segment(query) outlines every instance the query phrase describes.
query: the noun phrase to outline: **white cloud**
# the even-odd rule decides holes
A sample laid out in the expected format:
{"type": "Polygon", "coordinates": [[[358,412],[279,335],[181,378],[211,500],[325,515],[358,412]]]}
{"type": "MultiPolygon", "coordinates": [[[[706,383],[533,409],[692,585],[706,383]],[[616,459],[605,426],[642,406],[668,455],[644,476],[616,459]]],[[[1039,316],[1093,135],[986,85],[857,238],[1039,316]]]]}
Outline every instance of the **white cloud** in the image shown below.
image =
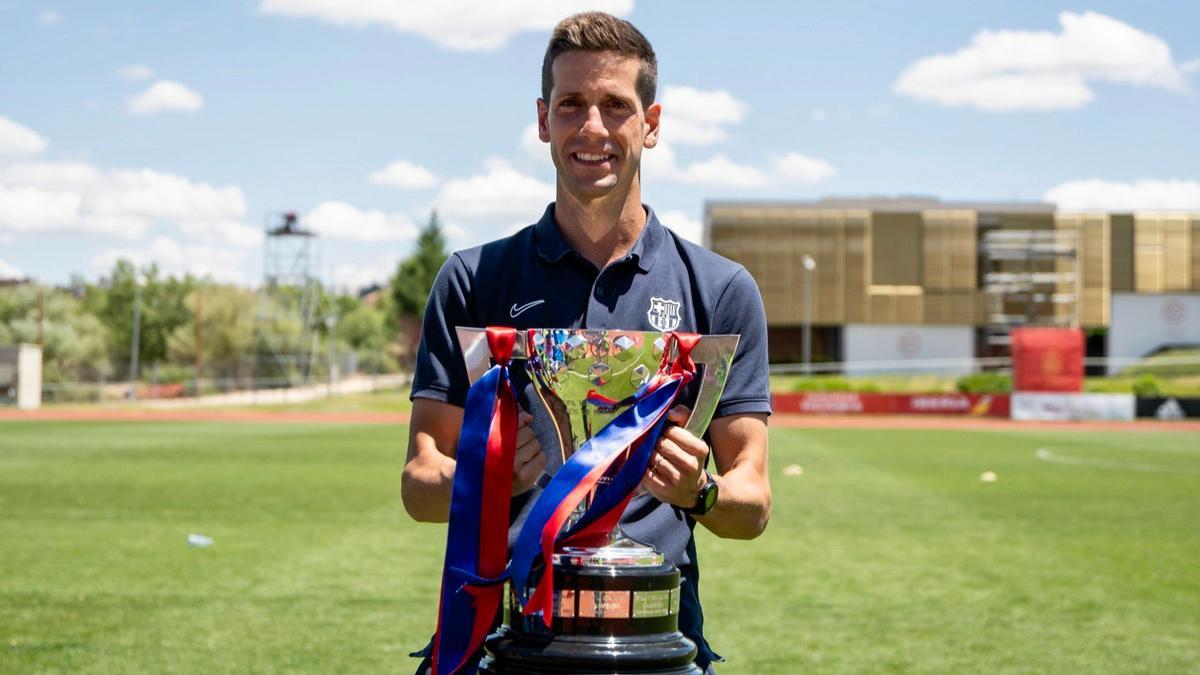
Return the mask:
{"type": "Polygon", "coordinates": [[[94,270],[103,273],[110,271],[118,260],[126,260],[141,268],[154,262],[165,275],[180,276],[190,273],[195,276],[210,276],[216,280],[235,283],[246,281],[246,252],[231,252],[226,249],[200,245],[185,245],[169,238],[160,236],[154,239],[148,246],[140,248],[109,248],[93,257],[91,263],[94,270]]]}
{"type": "Polygon", "coordinates": [[[535,218],[555,196],[555,186],[520,172],[503,160],[491,159],[485,162],[486,173],[448,181],[439,192],[435,202],[439,213],[451,219],[485,218],[492,221],[535,218]]]}
{"type": "Polygon", "coordinates": [[[364,241],[398,241],[415,239],[419,229],[406,215],[395,213],[390,214],[380,210],[361,210],[347,203],[339,201],[327,201],[320,204],[303,217],[303,222],[305,226],[320,234],[331,238],[364,241]]]}
{"type": "Polygon", "coordinates": [[[1178,92],[1189,91],[1182,68],[1173,61],[1169,46],[1160,38],[1102,14],[1064,12],[1059,15],[1062,31],[983,30],[974,35],[969,45],[953,53],[924,57],[907,66],[893,86],[896,93],[949,106],[971,106],[988,111],[1043,110],[1079,108],[1095,98],[1088,81],[1103,81],[1162,88],[1178,92]]]}
{"type": "Polygon", "coordinates": [[[33,156],[42,153],[48,145],[47,141],[34,131],[4,116],[0,116],[0,158],[20,158],[33,156]]]}
{"type": "Polygon", "coordinates": [[[204,104],[203,98],[197,92],[178,82],[167,80],[159,80],[143,92],[129,100],[128,105],[129,112],[139,115],[148,115],[172,111],[193,112],[202,108],[204,104]]]}
{"type": "Polygon", "coordinates": [[[46,24],[53,24],[61,22],[63,18],[62,14],[56,11],[49,10],[41,13],[38,18],[39,22],[46,24]]]}
{"type": "Polygon", "coordinates": [[[0,260],[0,279],[21,279],[25,278],[24,273],[17,267],[1,259],[0,260]]]}
{"type": "Polygon", "coordinates": [[[414,190],[428,189],[436,186],[441,182],[439,177],[425,167],[402,160],[397,160],[386,167],[371,173],[368,177],[369,182],[376,185],[393,186],[403,189],[414,190]]]}
{"type": "Polygon", "coordinates": [[[1057,205],[1059,209],[1066,211],[1088,211],[1097,210],[1127,212],[1143,210],[1194,211],[1200,210],[1200,181],[1190,180],[1139,180],[1131,182],[1122,182],[1091,179],[1064,182],[1046,191],[1044,199],[1057,205]]]}
{"type": "Polygon", "coordinates": [[[797,153],[789,153],[769,158],[769,169],[763,169],[752,165],[739,163],[721,154],[705,159],[689,163],[679,163],[671,145],[661,141],[656,147],[645,151],[642,156],[642,168],[647,181],[659,181],[719,188],[752,189],[786,185],[806,185],[818,183],[837,174],[837,170],[827,162],[797,153]]]}
{"type": "Polygon", "coordinates": [[[697,244],[703,244],[703,223],[688,216],[684,211],[678,210],[661,212],[657,214],[660,221],[666,226],[684,238],[697,244]]]}
{"type": "Polygon", "coordinates": [[[536,122],[525,127],[522,132],[519,144],[522,153],[530,159],[539,160],[550,163],[549,145],[540,140],[538,125],[536,122]]]}
{"type": "Polygon", "coordinates": [[[33,188],[11,188],[0,184],[0,231],[16,233],[79,229],[91,229],[86,227],[71,228],[70,224],[80,223],[81,196],[77,194],[49,192],[33,188]]]}
{"type": "Polygon", "coordinates": [[[397,261],[393,258],[386,256],[382,256],[370,263],[357,262],[359,263],[333,265],[331,272],[331,281],[334,287],[355,290],[367,287],[373,284],[385,285],[396,269],[397,261]]]}
{"type": "Polygon", "coordinates": [[[1185,73],[1190,74],[1200,73],[1200,58],[1195,58],[1181,64],[1180,66],[1180,70],[1185,73]]]}
{"type": "Polygon", "coordinates": [[[706,91],[684,86],[666,86],[660,98],[663,108],[662,137],[676,144],[709,145],[725,139],[726,134],[724,126],[742,122],[750,107],[725,90],[706,91]]]}
{"type": "Polygon", "coordinates": [[[823,123],[828,119],[828,115],[826,111],[820,108],[813,108],[810,113],[811,117],[815,122],[819,123],[823,123]]]}
{"type": "Polygon", "coordinates": [[[451,250],[458,250],[479,244],[494,239],[498,236],[504,236],[514,233],[529,223],[514,223],[510,228],[499,235],[492,228],[476,231],[479,227],[474,229],[454,220],[442,220],[441,225],[443,233],[451,250]]]}
{"type": "Polygon", "coordinates": [[[570,14],[586,10],[598,10],[624,16],[633,10],[634,0],[561,0],[554,2],[539,0],[507,0],[503,2],[482,3],[475,0],[444,0],[430,3],[375,0],[364,2],[345,2],[341,0],[261,0],[259,8],[264,14],[318,19],[329,23],[360,28],[373,25],[382,25],[402,33],[415,33],[449,49],[472,51],[491,51],[503,47],[513,35],[523,31],[545,31],[570,14]]]}
{"type": "Polygon", "coordinates": [[[147,66],[143,64],[131,64],[118,69],[116,74],[121,78],[129,80],[145,80],[153,77],[153,71],[147,66]]]}
{"type": "Polygon", "coordinates": [[[11,164],[0,167],[0,184],[4,184],[52,190],[81,191],[92,187],[103,178],[103,172],[86,163],[74,161],[36,161],[11,164]]]}
{"type": "Polygon", "coordinates": [[[154,224],[178,224],[184,232],[209,241],[247,246],[248,228],[238,223],[246,214],[246,204],[241,190],[235,186],[216,187],[172,174],[146,169],[102,170],[82,162],[25,162],[0,167],[0,232],[20,233],[61,232],[81,232],[138,239],[154,224]]]}
{"type": "Polygon", "coordinates": [[[246,212],[246,204],[239,188],[231,186],[217,188],[204,183],[197,183],[177,175],[146,169],[125,169],[109,172],[108,177],[114,189],[92,196],[96,211],[104,215],[129,215],[157,221],[173,220],[214,221],[240,217],[246,212]]]}
{"type": "Polygon", "coordinates": [[[837,174],[837,170],[827,162],[820,159],[808,157],[799,153],[788,153],[773,159],[773,165],[778,176],[784,181],[793,183],[808,184],[818,183],[837,174]]]}
{"type": "Polygon", "coordinates": [[[223,244],[240,248],[253,248],[261,245],[264,238],[263,232],[259,229],[234,220],[212,220],[210,221],[182,221],[178,223],[179,229],[186,235],[195,240],[211,244],[223,244]]]}
{"type": "Polygon", "coordinates": [[[768,174],[754,166],[734,162],[723,155],[718,155],[707,159],[698,161],[679,167],[676,172],[667,179],[684,184],[718,186],[736,188],[751,188],[764,187],[772,181],[768,174]]]}

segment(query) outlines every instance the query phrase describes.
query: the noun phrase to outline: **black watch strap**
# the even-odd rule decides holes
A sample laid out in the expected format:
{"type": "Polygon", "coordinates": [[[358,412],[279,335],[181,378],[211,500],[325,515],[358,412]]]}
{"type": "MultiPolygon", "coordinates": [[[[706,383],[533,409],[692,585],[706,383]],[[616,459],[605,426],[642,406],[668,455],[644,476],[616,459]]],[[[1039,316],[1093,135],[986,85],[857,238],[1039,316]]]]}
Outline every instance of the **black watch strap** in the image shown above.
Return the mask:
{"type": "Polygon", "coordinates": [[[696,503],[690,508],[682,509],[685,514],[702,516],[708,513],[715,507],[718,496],[718,486],[712,475],[705,470],[705,474],[707,481],[698,494],[696,503]]]}

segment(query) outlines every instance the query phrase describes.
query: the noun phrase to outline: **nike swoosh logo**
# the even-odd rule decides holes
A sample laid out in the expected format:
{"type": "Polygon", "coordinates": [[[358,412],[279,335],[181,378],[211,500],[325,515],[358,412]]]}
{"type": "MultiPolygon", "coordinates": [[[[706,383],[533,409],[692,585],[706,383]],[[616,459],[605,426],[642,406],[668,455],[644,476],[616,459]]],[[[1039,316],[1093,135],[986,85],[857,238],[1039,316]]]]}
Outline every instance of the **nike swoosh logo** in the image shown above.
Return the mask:
{"type": "Polygon", "coordinates": [[[514,303],[510,310],[510,317],[515,318],[522,313],[529,309],[545,302],[545,299],[540,299],[525,304],[519,307],[514,303]]]}

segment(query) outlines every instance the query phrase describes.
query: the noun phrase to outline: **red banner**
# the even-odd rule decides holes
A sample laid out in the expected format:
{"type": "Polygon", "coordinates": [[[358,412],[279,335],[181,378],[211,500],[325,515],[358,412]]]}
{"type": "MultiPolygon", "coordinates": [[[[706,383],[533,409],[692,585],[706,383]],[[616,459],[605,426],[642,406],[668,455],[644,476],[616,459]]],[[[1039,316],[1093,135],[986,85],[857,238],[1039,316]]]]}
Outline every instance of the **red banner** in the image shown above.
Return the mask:
{"type": "Polygon", "coordinates": [[[1083,387],[1083,376],[1084,337],[1081,330],[1065,328],[1027,328],[1015,328],[1011,333],[1011,351],[1013,363],[1014,391],[1067,392],[1081,392],[1083,387]]]}
{"type": "Polygon", "coordinates": [[[919,414],[979,416],[1008,418],[1010,413],[1010,397],[1006,394],[892,394],[836,392],[815,392],[811,393],[777,393],[772,395],[774,411],[778,413],[823,414],[919,414]]]}

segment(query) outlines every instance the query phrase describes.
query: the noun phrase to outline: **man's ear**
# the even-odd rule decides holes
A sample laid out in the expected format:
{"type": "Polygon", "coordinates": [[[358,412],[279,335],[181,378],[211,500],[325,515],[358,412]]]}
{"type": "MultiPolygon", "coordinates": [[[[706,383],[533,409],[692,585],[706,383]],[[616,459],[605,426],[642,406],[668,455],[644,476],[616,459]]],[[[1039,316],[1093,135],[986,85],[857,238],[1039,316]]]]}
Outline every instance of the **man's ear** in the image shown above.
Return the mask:
{"type": "Polygon", "coordinates": [[[538,132],[540,141],[550,143],[550,134],[548,124],[548,106],[544,99],[538,98],[537,103],[538,132]]]}
{"type": "Polygon", "coordinates": [[[647,127],[647,132],[643,144],[645,148],[652,148],[657,145],[660,128],[660,122],[662,107],[660,103],[654,102],[646,109],[645,116],[645,123],[647,127]]]}

